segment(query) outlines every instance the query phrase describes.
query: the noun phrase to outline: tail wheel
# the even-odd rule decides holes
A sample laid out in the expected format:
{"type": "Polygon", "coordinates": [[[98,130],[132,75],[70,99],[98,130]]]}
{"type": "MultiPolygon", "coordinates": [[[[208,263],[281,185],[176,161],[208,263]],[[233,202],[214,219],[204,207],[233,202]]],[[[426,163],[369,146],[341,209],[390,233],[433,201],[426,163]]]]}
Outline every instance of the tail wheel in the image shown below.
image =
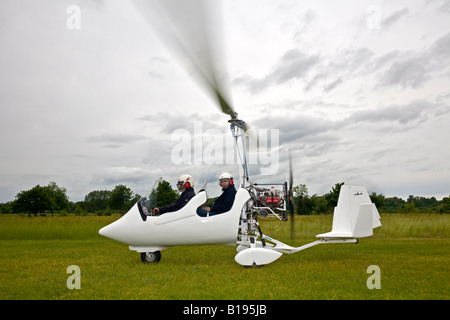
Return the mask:
{"type": "Polygon", "coordinates": [[[161,259],[161,252],[159,251],[155,251],[157,252],[142,252],[141,255],[141,259],[143,263],[158,263],[161,259]]]}

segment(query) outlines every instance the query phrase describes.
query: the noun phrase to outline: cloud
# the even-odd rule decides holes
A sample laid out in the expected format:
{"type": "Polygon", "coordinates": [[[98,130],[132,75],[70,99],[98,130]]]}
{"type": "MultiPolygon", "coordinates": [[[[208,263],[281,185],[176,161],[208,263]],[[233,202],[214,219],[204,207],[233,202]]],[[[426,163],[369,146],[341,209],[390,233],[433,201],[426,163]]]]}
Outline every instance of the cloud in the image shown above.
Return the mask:
{"type": "Polygon", "coordinates": [[[438,11],[439,13],[444,12],[448,14],[450,14],[450,2],[444,0],[441,6],[441,7],[438,8],[438,11]]]}
{"type": "Polygon", "coordinates": [[[381,79],[379,83],[380,86],[386,86],[399,85],[405,88],[409,87],[414,88],[418,88],[422,86],[426,81],[428,77],[428,71],[427,64],[429,63],[424,60],[425,57],[422,55],[410,54],[405,54],[402,59],[395,61],[385,73],[381,79]]]}
{"type": "Polygon", "coordinates": [[[317,23],[317,19],[318,19],[317,13],[315,10],[309,9],[303,14],[301,16],[298,20],[298,23],[296,27],[296,31],[293,36],[293,40],[297,42],[301,42],[303,35],[308,32],[309,29],[317,23]]]}
{"type": "Polygon", "coordinates": [[[308,91],[316,87],[318,87],[325,92],[329,92],[345,82],[358,76],[363,76],[362,72],[370,62],[374,54],[369,48],[363,47],[349,47],[338,52],[332,55],[307,54],[298,48],[293,48],[285,52],[277,61],[268,74],[260,78],[254,78],[248,75],[239,76],[233,80],[233,84],[243,86],[249,90],[252,94],[256,94],[271,87],[280,85],[291,82],[299,82],[304,84],[304,91],[308,91]]]}
{"type": "MultiPolygon", "coordinates": [[[[450,105],[442,103],[437,103],[427,100],[422,99],[403,104],[394,104],[377,108],[356,110],[341,120],[331,120],[316,116],[306,115],[299,112],[280,112],[272,114],[268,117],[260,117],[252,122],[258,128],[278,129],[281,150],[290,150],[300,152],[306,158],[326,155],[343,148],[350,150],[357,144],[359,149],[362,141],[366,141],[363,145],[370,140],[377,141],[382,137],[388,135],[392,139],[397,136],[402,137],[406,135],[408,131],[412,131],[427,127],[438,118],[444,117],[450,114],[450,105]]],[[[377,143],[372,150],[367,150],[368,157],[379,157],[387,152],[384,146],[377,143]]]]}
{"type": "Polygon", "coordinates": [[[430,46],[426,49],[422,51],[414,50],[416,51],[397,52],[399,51],[391,52],[383,56],[384,59],[378,59],[377,66],[380,67],[384,64],[386,69],[382,74],[377,85],[378,87],[397,86],[416,89],[424,86],[436,74],[443,74],[448,77],[450,58],[450,33],[439,38],[430,46]]]}
{"type": "MultiPolygon", "coordinates": [[[[201,122],[201,126],[198,130],[205,130],[217,128],[221,123],[217,116],[202,115],[196,112],[191,113],[187,111],[183,113],[170,113],[165,111],[161,111],[153,114],[146,114],[137,118],[138,120],[150,123],[152,126],[152,130],[157,131],[165,135],[171,135],[178,130],[183,129],[187,130],[193,134],[196,121],[197,122],[201,122]],[[162,123],[161,119],[165,119],[162,123]]],[[[223,117],[228,120],[227,116],[223,117]]],[[[222,128],[221,124],[220,126],[220,130],[222,128]]]]}
{"type": "Polygon", "coordinates": [[[259,118],[252,122],[258,128],[267,128],[280,130],[280,143],[290,143],[304,139],[304,138],[323,134],[336,127],[336,123],[332,121],[315,117],[298,115],[294,117],[292,115],[280,113],[276,113],[264,118],[259,118]]]}
{"type": "Polygon", "coordinates": [[[407,7],[403,8],[403,9],[395,11],[391,14],[382,20],[381,23],[382,28],[388,28],[390,27],[399,21],[404,17],[408,15],[410,11],[407,7]]]}
{"type": "Polygon", "coordinates": [[[439,62],[442,62],[443,64],[450,59],[450,32],[435,41],[430,48],[427,53],[430,57],[435,59],[439,62]]]}
{"type": "Polygon", "coordinates": [[[395,122],[401,125],[407,125],[412,124],[416,125],[427,120],[429,116],[434,114],[433,113],[437,110],[433,104],[425,100],[416,100],[404,105],[393,105],[383,108],[357,111],[343,121],[343,125],[349,125],[362,122],[375,123],[383,122],[384,123],[395,122]]]}
{"type": "Polygon", "coordinates": [[[316,55],[309,55],[303,52],[297,48],[294,48],[289,50],[281,57],[271,73],[269,74],[268,79],[276,84],[282,84],[290,80],[300,79],[303,78],[314,65],[319,62],[319,57],[316,55]]]}
{"type": "MultiPolygon", "coordinates": [[[[373,77],[376,81],[375,88],[381,89],[396,86],[415,89],[422,87],[437,75],[448,76],[450,63],[450,33],[439,38],[427,48],[420,50],[409,50],[405,51],[393,50],[378,55],[367,47],[349,47],[330,54],[308,54],[298,48],[291,48],[282,55],[267,74],[259,78],[255,78],[247,74],[236,77],[233,81],[234,85],[242,86],[253,94],[257,94],[274,86],[282,85],[291,81],[298,81],[304,84],[303,89],[307,91],[317,88],[327,93],[352,80],[359,78],[369,80],[373,77]]],[[[387,22],[390,26],[408,13],[409,9],[403,9],[387,17],[387,22]]]]}
{"type": "Polygon", "coordinates": [[[305,91],[309,91],[315,88],[318,88],[325,92],[330,92],[346,82],[351,80],[356,77],[367,76],[367,65],[369,65],[374,54],[375,53],[368,48],[364,47],[353,48],[355,47],[351,47],[340,50],[333,55],[325,55],[320,58],[320,64],[316,66],[312,72],[313,76],[306,80],[305,91]]]}
{"type": "Polygon", "coordinates": [[[323,89],[326,92],[332,91],[334,89],[343,82],[343,79],[340,75],[337,79],[326,85],[323,89]]]}
{"type": "Polygon", "coordinates": [[[149,138],[142,135],[130,134],[113,134],[105,133],[105,134],[94,136],[87,138],[88,142],[105,144],[104,145],[108,148],[114,149],[122,147],[123,145],[132,144],[136,142],[144,140],[149,138]]]}
{"type": "Polygon", "coordinates": [[[149,178],[151,175],[149,172],[139,167],[117,166],[119,167],[108,167],[104,169],[100,172],[95,175],[91,183],[96,185],[100,185],[113,186],[120,184],[124,184],[125,185],[130,184],[134,186],[143,184],[144,183],[150,183],[149,178]]]}
{"type": "Polygon", "coordinates": [[[248,75],[244,75],[236,78],[233,81],[234,84],[246,86],[252,94],[255,94],[266,89],[271,86],[284,84],[289,81],[301,80],[305,78],[313,67],[319,62],[319,55],[309,55],[297,48],[293,48],[288,50],[281,56],[268,74],[261,78],[254,78],[248,75]]]}
{"type": "MultiPolygon", "coordinates": [[[[287,167],[286,152],[291,149],[298,162],[298,183],[307,183],[311,193],[327,192],[332,185],[350,177],[372,178],[379,185],[386,189],[394,179],[399,191],[410,190],[408,176],[414,177],[418,171],[431,187],[434,181],[447,193],[449,177],[447,140],[449,119],[450,37],[447,1],[412,1],[400,6],[389,1],[379,2],[380,29],[369,28],[366,21],[375,16],[365,10],[368,4],[353,0],[346,5],[308,1],[301,4],[289,0],[280,2],[264,1],[224,1],[228,49],[223,51],[230,73],[238,112],[253,128],[280,129],[280,168],[287,167]]],[[[236,170],[236,165],[174,164],[171,158],[172,149],[182,140],[171,139],[174,132],[189,133],[192,148],[196,127],[201,133],[206,148],[216,136],[230,137],[228,117],[218,112],[190,78],[177,64],[177,54],[163,47],[134,7],[128,2],[76,0],[72,3],[49,1],[44,9],[38,1],[1,1],[0,24],[0,42],[2,50],[0,81],[0,131],[4,138],[0,142],[0,201],[9,201],[21,190],[53,181],[67,188],[72,200],[78,200],[93,189],[110,189],[120,182],[141,193],[159,176],[171,181],[187,171],[197,178],[210,180],[220,193],[216,178],[222,170],[236,170]],[[81,8],[81,30],[69,30],[66,25],[67,7],[73,4],[81,8]],[[212,135],[212,128],[220,132],[212,135]]],[[[259,168],[253,167],[251,172],[257,176],[259,168]]]]}

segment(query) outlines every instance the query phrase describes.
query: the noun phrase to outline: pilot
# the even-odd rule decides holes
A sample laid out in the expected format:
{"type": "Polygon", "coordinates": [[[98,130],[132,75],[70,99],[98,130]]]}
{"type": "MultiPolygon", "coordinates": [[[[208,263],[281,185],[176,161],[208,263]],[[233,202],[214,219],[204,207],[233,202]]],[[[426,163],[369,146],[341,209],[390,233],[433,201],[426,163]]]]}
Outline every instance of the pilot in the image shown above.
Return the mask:
{"type": "Polygon", "coordinates": [[[178,190],[182,192],[179,198],[172,204],[167,206],[161,207],[155,207],[151,210],[155,214],[162,214],[168,212],[176,211],[182,208],[195,196],[195,192],[193,188],[194,186],[194,181],[191,176],[187,174],[183,174],[178,180],[177,185],[178,190]]]}
{"type": "Polygon", "coordinates": [[[219,179],[219,183],[222,188],[223,193],[216,199],[212,208],[204,206],[197,208],[197,214],[203,217],[210,216],[223,213],[229,211],[233,205],[236,193],[236,190],[234,186],[233,178],[230,173],[225,172],[220,175],[219,179]]]}

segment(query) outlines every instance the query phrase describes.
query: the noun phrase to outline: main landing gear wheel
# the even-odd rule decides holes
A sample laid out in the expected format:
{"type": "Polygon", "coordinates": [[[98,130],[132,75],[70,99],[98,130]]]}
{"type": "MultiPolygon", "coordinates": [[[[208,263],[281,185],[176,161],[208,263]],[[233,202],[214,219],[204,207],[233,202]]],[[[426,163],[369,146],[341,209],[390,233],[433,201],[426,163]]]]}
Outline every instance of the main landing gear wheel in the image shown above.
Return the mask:
{"type": "Polygon", "coordinates": [[[142,252],[141,255],[141,259],[143,263],[158,263],[161,259],[161,252],[159,251],[155,251],[157,252],[142,252]]]}
{"type": "Polygon", "coordinates": [[[244,268],[248,268],[246,269],[253,268],[260,268],[264,266],[265,265],[258,265],[255,263],[252,265],[244,265],[244,268]]]}

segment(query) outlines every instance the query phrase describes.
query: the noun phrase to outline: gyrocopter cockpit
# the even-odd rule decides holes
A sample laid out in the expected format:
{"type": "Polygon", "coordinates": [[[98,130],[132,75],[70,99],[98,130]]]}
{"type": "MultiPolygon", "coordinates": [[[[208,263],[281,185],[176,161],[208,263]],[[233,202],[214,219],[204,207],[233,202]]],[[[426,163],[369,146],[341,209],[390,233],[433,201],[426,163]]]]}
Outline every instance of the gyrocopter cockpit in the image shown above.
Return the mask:
{"type": "MultiPolygon", "coordinates": [[[[152,186],[140,199],[137,203],[138,209],[143,221],[147,221],[146,220],[148,216],[156,216],[160,215],[152,212],[153,208],[158,207],[159,204],[157,199],[161,199],[162,192],[164,192],[161,187],[162,181],[161,178],[154,182],[152,186]]],[[[206,192],[207,180],[201,185],[197,194],[200,192],[204,192],[206,196],[206,192]]]]}
{"type": "Polygon", "coordinates": [[[160,180],[157,180],[153,185],[140,199],[137,203],[138,208],[142,218],[145,222],[147,216],[151,214],[151,210],[156,206],[157,202],[157,189],[160,182],[160,180]]]}

